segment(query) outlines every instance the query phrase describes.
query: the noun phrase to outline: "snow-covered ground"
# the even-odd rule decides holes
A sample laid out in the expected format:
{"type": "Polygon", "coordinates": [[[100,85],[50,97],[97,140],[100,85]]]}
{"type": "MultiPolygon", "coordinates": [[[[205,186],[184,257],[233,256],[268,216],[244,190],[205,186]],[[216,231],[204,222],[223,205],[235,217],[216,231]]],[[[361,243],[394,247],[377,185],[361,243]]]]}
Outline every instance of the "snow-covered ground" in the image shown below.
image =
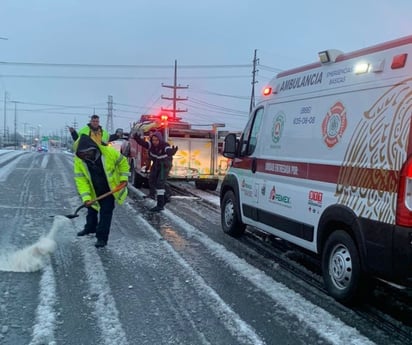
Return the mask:
{"type": "MultiPolygon", "coordinates": [[[[221,233],[217,211],[208,210],[189,199],[176,197],[162,213],[153,215],[146,211],[156,202],[142,198],[142,191],[129,186],[130,197],[136,196],[136,202],[130,198],[125,205],[116,208],[108,247],[100,251],[93,247],[93,237],[76,238],[76,232],[83,227],[85,212],[72,221],[60,224],[61,228],[55,235],[57,247],[37,278],[29,273],[24,276],[0,272],[0,290],[5,291],[0,297],[0,344],[5,338],[6,344],[80,344],[235,344],[347,344],[366,345],[375,344],[358,330],[276,279],[276,267],[273,277],[244,259],[244,252],[235,251],[239,245],[235,242],[232,248],[227,237],[221,233]],[[13,284],[22,284],[24,289],[14,289],[13,284]],[[21,309],[21,299],[26,300],[25,309],[21,309]],[[172,207],[182,209],[181,213],[173,212],[172,207]],[[16,338],[30,341],[10,342],[16,338]],[[33,298],[25,296],[29,290],[33,298]]],[[[4,248],[27,246],[30,238],[39,238],[50,230],[51,219],[43,216],[47,211],[26,206],[48,207],[57,203],[64,215],[66,208],[74,210],[80,204],[73,185],[71,161],[62,155],[42,154],[23,155],[18,151],[5,154],[0,150],[0,165],[10,153],[15,159],[0,169],[0,184],[12,189],[14,193],[4,194],[0,188],[1,223],[7,225],[0,234],[0,248],[4,248]]],[[[190,182],[186,186],[192,193],[219,207],[219,196],[194,188],[190,182]]]]}

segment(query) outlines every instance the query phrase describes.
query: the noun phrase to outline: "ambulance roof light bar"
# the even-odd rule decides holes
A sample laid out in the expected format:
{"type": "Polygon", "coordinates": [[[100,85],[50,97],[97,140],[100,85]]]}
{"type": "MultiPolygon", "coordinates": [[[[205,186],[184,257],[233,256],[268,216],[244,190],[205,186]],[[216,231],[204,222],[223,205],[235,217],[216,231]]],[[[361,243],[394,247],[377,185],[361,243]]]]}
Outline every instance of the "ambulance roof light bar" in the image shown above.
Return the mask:
{"type": "Polygon", "coordinates": [[[319,58],[321,63],[323,64],[332,63],[336,61],[337,57],[343,53],[342,51],[334,49],[330,49],[328,50],[322,51],[318,53],[319,58]]]}

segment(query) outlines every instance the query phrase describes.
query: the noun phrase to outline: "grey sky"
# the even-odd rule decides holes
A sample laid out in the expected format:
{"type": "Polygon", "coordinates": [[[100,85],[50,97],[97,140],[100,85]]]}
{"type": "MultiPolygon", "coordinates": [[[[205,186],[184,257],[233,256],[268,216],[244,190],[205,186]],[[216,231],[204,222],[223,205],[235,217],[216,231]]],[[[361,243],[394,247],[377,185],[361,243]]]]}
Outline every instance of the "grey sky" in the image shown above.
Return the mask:
{"type": "Polygon", "coordinates": [[[215,0],[201,1],[185,0],[165,1],[121,0],[117,2],[104,0],[38,1],[2,0],[0,7],[0,36],[9,39],[0,41],[0,112],[0,133],[4,130],[3,114],[4,94],[8,93],[7,112],[7,129],[14,131],[14,101],[16,101],[18,131],[22,132],[24,127],[40,127],[44,134],[61,133],[65,126],[77,121],[78,126],[85,125],[93,111],[101,115],[102,125],[106,124],[108,95],[114,96],[114,127],[129,128],[129,124],[138,119],[140,114],[157,112],[162,107],[171,107],[170,101],[160,100],[161,95],[172,98],[172,90],[161,86],[162,82],[170,86],[173,82],[173,63],[178,60],[178,84],[190,88],[178,91],[178,97],[189,97],[188,101],[178,103],[179,109],[189,109],[180,116],[193,123],[202,124],[226,122],[228,129],[241,130],[246,122],[250,99],[252,67],[238,67],[252,64],[254,49],[258,50],[259,60],[256,95],[277,71],[313,62],[317,59],[317,52],[331,47],[346,52],[412,34],[410,19],[412,4],[411,0],[351,0],[336,2],[321,0],[293,0],[285,1],[263,0],[215,0]],[[123,65],[159,65],[168,68],[118,68],[38,66],[15,64],[9,62],[60,64],[123,65]],[[227,65],[223,68],[211,68],[217,65],[227,65]],[[195,65],[203,68],[186,68],[195,65]]]}

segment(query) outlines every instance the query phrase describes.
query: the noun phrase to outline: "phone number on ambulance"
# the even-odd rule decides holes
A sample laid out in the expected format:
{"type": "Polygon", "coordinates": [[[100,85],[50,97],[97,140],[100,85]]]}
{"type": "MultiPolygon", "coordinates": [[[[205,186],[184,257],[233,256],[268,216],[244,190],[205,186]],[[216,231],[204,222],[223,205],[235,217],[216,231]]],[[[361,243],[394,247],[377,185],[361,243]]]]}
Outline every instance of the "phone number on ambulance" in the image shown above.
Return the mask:
{"type": "Polygon", "coordinates": [[[293,124],[296,125],[301,125],[314,124],[315,122],[316,117],[314,116],[310,116],[306,117],[297,117],[293,119],[293,124]]]}

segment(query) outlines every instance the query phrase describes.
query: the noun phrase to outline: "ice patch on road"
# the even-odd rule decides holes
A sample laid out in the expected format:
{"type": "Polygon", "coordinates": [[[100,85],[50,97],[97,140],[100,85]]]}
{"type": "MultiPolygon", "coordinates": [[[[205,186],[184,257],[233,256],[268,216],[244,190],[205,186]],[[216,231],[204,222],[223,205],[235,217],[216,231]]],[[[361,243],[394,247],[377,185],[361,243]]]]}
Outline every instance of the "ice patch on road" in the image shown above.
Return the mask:
{"type": "Polygon", "coordinates": [[[16,251],[3,254],[0,257],[0,271],[25,272],[32,272],[37,271],[46,266],[49,261],[50,254],[54,252],[57,246],[55,239],[56,234],[59,229],[71,224],[70,220],[63,216],[56,216],[52,226],[48,234],[42,237],[35,243],[22,249],[16,251]]]}
{"type": "Polygon", "coordinates": [[[276,281],[235,254],[229,251],[222,245],[214,241],[195,227],[188,223],[183,219],[166,209],[163,213],[170,219],[180,226],[188,234],[203,244],[214,255],[253,284],[260,291],[267,294],[273,301],[288,311],[291,315],[295,315],[300,321],[308,326],[316,332],[328,342],[337,345],[373,345],[375,343],[364,336],[356,329],[347,325],[339,319],[320,307],[311,303],[302,296],[281,283],[276,281]]]}

